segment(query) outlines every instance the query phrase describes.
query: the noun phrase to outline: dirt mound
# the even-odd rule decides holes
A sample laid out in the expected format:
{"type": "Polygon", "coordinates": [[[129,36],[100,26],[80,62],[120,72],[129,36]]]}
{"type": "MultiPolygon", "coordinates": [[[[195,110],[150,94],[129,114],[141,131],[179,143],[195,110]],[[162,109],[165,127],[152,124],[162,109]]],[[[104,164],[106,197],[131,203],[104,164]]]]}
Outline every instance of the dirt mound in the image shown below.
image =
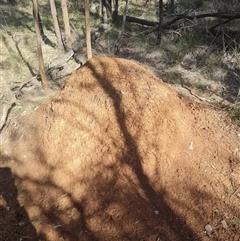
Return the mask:
{"type": "MultiPolygon", "coordinates": [[[[218,118],[220,115],[214,111],[180,99],[178,95],[150,72],[136,64],[127,60],[101,57],[93,59],[72,74],[62,91],[31,114],[13,125],[9,134],[10,145],[5,147],[5,157],[1,165],[9,166],[15,178],[19,193],[18,201],[26,210],[29,216],[29,222],[35,226],[39,240],[175,240],[239,240],[240,201],[237,190],[240,184],[240,146],[236,131],[229,124],[218,118]],[[206,224],[210,224],[214,232],[203,232],[206,224]]],[[[37,239],[28,232],[28,238],[37,239]]]]}

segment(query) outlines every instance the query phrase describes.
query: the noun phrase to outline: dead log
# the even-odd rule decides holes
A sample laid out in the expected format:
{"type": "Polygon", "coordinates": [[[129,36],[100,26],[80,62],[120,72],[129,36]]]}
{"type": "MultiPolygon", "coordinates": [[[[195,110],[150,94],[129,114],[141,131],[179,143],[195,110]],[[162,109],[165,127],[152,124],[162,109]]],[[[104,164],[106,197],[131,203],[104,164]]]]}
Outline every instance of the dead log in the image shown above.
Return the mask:
{"type": "MultiPolygon", "coordinates": [[[[181,15],[177,15],[172,19],[164,24],[164,27],[172,24],[180,20],[184,19],[191,20],[203,18],[210,17],[214,17],[219,18],[219,13],[217,12],[215,13],[207,13],[195,15],[189,15],[185,14],[181,15]]],[[[222,19],[232,19],[230,20],[239,19],[240,17],[240,13],[222,13],[221,16],[222,19]]]]}
{"type": "Polygon", "coordinates": [[[137,23],[142,25],[153,26],[151,27],[158,26],[158,22],[155,22],[142,19],[136,18],[137,17],[126,16],[126,21],[129,22],[137,23]]]}
{"type": "MultiPolygon", "coordinates": [[[[187,20],[191,20],[209,17],[214,17],[219,18],[219,14],[218,12],[216,13],[208,13],[196,15],[189,15],[187,14],[177,15],[176,14],[174,18],[164,23],[163,22],[162,28],[165,29],[169,29],[171,25],[175,23],[180,20],[186,19],[187,20]]],[[[130,16],[126,16],[126,20],[127,22],[131,22],[139,24],[153,27],[158,26],[159,23],[158,22],[150,21],[144,19],[140,19],[135,17],[130,16]]],[[[222,13],[221,16],[222,19],[226,19],[228,20],[223,23],[227,23],[231,21],[236,19],[240,19],[240,13],[222,13]]],[[[157,31],[157,28],[156,29],[157,31]]]]}

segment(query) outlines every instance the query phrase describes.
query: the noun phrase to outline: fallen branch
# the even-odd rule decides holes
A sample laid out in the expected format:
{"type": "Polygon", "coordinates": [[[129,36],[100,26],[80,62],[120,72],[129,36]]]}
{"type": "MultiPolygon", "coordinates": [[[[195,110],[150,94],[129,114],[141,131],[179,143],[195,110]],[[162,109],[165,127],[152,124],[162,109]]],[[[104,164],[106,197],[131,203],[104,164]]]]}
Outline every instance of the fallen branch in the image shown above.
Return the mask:
{"type": "Polygon", "coordinates": [[[203,101],[211,103],[211,101],[205,98],[199,96],[192,91],[191,88],[187,87],[186,85],[182,85],[183,88],[187,89],[190,93],[192,95],[201,101],[203,101]]]}
{"type": "Polygon", "coordinates": [[[47,70],[46,73],[46,74],[51,76],[52,78],[51,73],[55,70],[61,71],[67,63],[73,56],[74,55],[74,51],[72,50],[69,51],[69,52],[65,54],[63,58],[61,59],[57,65],[55,65],[47,70]]]}
{"type": "Polygon", "coordinates": [[[240,107],[240,102],[236,102],[238,103],[228,103],[226,104],[225,102],[225,105],[228,105],[222,109],[224,110],[227,110],[228,109],[239,105],[240,107]]]}
{"type": "MultiPolygon", "coordinates": [[[[218,106],[213,105],[213,102],[205,98],[199,96],[191,90],[192,89],[186,86],[187,85],[182,85],[183,88],[187,89],[190,93],[192,95],[201,101],[207,102],[211,105],[209,106],[212,106],[216,108],[218,106]]],[[[225,99],[221,99],[223,100],[218,103],[223,103],[224,101],[224,107],[218,109],[225,110],[231,108],[237,105],[240,105],[240,103],[239,102],[235,103],[231,103],[227,101],[225,99]]]]}
{"type": "Polygon", "coordinates": [[[136,18],[137,17],[126,16],[126,21],[129,22],[137,23],[143,25],[151,26],[155,27],[153,26],[158,26],[158,22],[155,22],[142,19],[136,18]]]}
{"type": "Polygon", "coordinates": [[[22,84],[18,89],[18,91],[19,91],[26,86],[31,82],[36,79],[40,78],[40,75],[37,75],[35,76],[29,80],[28,80],[23,83],[22,84]]]}
{"type": "MultiPolygon", "coordinates": [[[[219,13],[217,12],[215,13],[208,13],[196,15],[179,15],[174,18],[171,20],[165,23],[163,26],[164,27],[171,25],[176,22],[182,19],[186,19],[191,20],[203,18],[210,17],[215,17],[219,18],[219,13]]],[[[231,14],[229,13],[222,13],[221,16],[221,18],[226,19],[231,19],[231,21],[235,19],[239,19],[240,17],[240,13],[231,14]]]]}
{"type": "Polygon", "coordinates": [[[235,19],[235,17],[233,17],[229,19],[215,25],[209,28],[208,30],[211,32],[216,28],[220,26],[221,25],[226,24],[231,21],[235,19]]]}
{"type": "MultiPolygon", "coordinates": [[[[164,23],[163,22],[162,28],[165,29],[170,29],[170,26],[180,20],[186,19],[187,20],[192,20],[209,17],[214,17],[219,18],[219,13],[217,12],[215,13],[208,13],[196,15],[188,15],[188,13],[179,15],[174,15],[176,16],[172,19],[164,23]]],[[[135,17],[130,16],[126,16],[126,20],[127,22],[131,22],[143,25],[155,27],[150,31],[152,32],[157,30],[158,28],[158,22],[149,21],[144,19],[140,19],[135,17]]],[[[240,19],[240,13],[222,13],[221,16],[222,19],[228,19],[221,23],[224,24],[225,24],[230,22],[236,19],[240,19]]],[[[217,27],[219,26],[219,24],[211,27],[210,30],[212,30],[217,27]]]]}
{"type": "MultiPolygon", "coordinates": [[[[67,63],[72,57],[74,54],[73,50],[70,50],[69,52],[65,54],[65,56],[61,59],[57,65],[55,65],[47,70],[46,72],[46,76],[47,75],[52,77],[52,73],[54,70],[58,70],[58,71],[62,70],[67,63]]],[[[18,87],[17,93],[20,93],[20,90],[27,86],[29,83],[36,79],[39,79],[40,78],[40,74],[38,74],[36,75],[29,80],[26,81],[19,86],[21,87],[18,87]]]]}

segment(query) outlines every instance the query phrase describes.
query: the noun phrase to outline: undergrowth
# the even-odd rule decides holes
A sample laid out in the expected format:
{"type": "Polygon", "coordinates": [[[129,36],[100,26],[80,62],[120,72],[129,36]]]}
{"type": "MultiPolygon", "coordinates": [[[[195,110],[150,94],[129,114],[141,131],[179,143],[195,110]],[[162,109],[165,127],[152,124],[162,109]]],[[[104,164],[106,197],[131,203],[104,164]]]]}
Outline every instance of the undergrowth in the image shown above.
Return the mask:
{"type": "Polygon", "coordinates": [[[230,115],[233,121],[239,126],[240,126],[240,106],[238,107],[232,108],[229,113],[230,113],[230,115]]]}
{"type": "MultiPolygon", "coordinates": [[[[213,82],[217,84],[223,82],[229,85],[233,83],[231,74],[228,78],[228,73],[232,71],[231,66],[238,69],[240,65],[240,55],[238,49],[233,47],[227,53],[223,51],[221,43],[217,43],[218,38],[208,35],[203,35],[201,32],[202,28],[206,22],[202,22],[193,30],[193,22],[183,22],[183,27],[179,26],[179,30],[163,30],[162,40],[161,45],[157,45],[157,32],[146,33],[152,28],[132,23],[126,23],[126,29],[122,47],[130,50],[126,58],[133,59],[143,64],[156,72],[165,82],[178,85],[186,85],[198,90],[202,94],[206,90],[204,86],[213,82]],[[195,67],[189,70],[182,66],[182,61],[189,55],[196,63],[195,67]]],[[[32,17],[32,7],[31,2],[25,0],[16,6],[1,5],[0,12],[0,20],[2,24],[0,35],[2,48],[1,55],[1,68],[4,73],[3,77],[5,82],[10,82],[31,77],[32,72],[36,72],[38,67],[34,25],[32,17]]],[[[74,1],[69,3],[69,15],[72,31],[77,33],[81,32],[81,36],[84,37],[82,33],[84,25],[84,7],[83,2],[78,2],[74,1]]],[[[157,21],[155,3],[150,2],[144,7],[145,1],[135,1],[130,2],[129,15],[150,20],[157,21]]],[[[56,40],[48,1],[45,0],[40,2],[40,13],[45,34],[56,46],[56,40]]],[[[109,20],[110,29],[105,36],[105,41],[113,45],[120,35],[122,28],[122,17],[119,17],[116,22],[109,20]]],[[[57,47],[43,45],[43,52],[46,68],[58,52],[57,47]]],[[[98,27],[101,22],[101,18],[96,11],[91,13],[91,26],[93,29],[98,27]]],[[[235,108],[230,111],[230,115],[236,124],[240,125],[240,108],[235,108]]],[[[60,26],[63,26],[60,4],[56,2],[58,11],[58,15],[60,26]]],[[[125,3],[121,3],[119,15],[124,11],[125,3]]],[[[106,55],[114,56],[114,52],[106,52],[106,55]]],[[[231,28],[237,27],[232,23],[231,28]]],[[[195,5],[200,1],[194,1],[195,5]]]]}

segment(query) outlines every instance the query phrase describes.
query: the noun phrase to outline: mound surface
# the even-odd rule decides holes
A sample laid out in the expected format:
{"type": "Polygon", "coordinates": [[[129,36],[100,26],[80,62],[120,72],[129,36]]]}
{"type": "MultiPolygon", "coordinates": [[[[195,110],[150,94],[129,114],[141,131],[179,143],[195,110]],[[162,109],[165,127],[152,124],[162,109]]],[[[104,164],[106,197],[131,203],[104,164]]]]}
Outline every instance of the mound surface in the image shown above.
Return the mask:
{"type": "Polygon", "coordinates": [[[93,59],[72,74],[62,91],[31,114],[13,125],[9,133],[10,145],[6,148],[4,160],[1,165],[10,167],[19,193],[18,198],[19,205],[27,211],[29,222],[23,221],[26,228],[31,222],[37,232],[28,234],[28,240],[76,240],[200,240],[210,239],[204,232],[205,225],[210,224],[214,229],[211,240],[239,240],[238,226],[233,223],[234,217],[240,217],[239,208],[240,201],[237,195],[229,197],[225,189],[231,187],[235,191],[240,184],[239,140],[229,127],[217,118],[214,111],[180,99],[178,95],[150,72],[136,64],[127,60],[102,57],[93,59]],[[223,219],[234,229],[228,230],[220,225],[223,219]]]}

